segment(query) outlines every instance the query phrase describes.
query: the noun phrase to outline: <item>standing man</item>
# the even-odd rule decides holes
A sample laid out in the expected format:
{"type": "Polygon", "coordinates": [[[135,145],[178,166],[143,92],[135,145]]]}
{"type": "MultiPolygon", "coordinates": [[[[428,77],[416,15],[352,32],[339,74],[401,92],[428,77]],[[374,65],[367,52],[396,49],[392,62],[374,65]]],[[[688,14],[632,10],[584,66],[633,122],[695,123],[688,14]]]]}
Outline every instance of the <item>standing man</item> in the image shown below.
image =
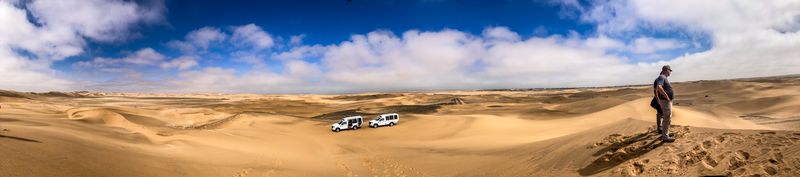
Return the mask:
{"type": "Polygon", "coordinates": [[[669,129],[671,121],[671,117],[672,101],[674,99],[674,95],[672,87],[667,78],[670,76],[672,71],[670,65],[664,65],[659,76],[654,82],[654,95],[656,99],[660,109],[660,113],[657,117],[657,125],[660,131],[661,135],[662,141],[667,142],[673,142],[676,140],[672,137],[669,137],[669,129]]]}

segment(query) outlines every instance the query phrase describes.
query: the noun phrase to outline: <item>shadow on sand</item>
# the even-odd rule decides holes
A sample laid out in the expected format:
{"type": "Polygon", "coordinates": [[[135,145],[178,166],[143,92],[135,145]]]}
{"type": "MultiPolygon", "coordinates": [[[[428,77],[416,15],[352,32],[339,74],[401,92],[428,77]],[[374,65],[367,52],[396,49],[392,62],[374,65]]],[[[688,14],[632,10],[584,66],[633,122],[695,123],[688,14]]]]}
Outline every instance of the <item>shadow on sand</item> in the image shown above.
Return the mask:
{"type": "Polygon", "coordinates": [[[5,138],[9,139],[22,141],[29,142],[42,143],[42,142],[37,140],[25,138],[13,136],[4,135],[0,134],[0,138],[5,138]]]}
{"type": "Polygon", "coordinates": [[[629,136],[624,136],[617,134],[613,134],[606,138],[601,142],[596,143],[595,145],[608,145],[593,154],[593,156],[599,156],[597,159],[587,166],[578,170],[579,174],[583,176],[593,175],[612,168],[629,160],[636,158],[653,150],[663,144],[658,133],[652,130],[648,130],[648,131],[629,136]]]}

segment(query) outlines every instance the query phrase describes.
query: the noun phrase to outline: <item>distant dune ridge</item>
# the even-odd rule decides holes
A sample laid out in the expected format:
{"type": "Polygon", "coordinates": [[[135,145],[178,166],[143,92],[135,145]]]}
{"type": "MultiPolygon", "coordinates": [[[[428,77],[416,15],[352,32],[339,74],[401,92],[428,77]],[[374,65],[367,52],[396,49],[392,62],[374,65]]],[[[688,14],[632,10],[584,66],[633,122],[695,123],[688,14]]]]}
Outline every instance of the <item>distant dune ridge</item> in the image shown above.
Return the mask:
{"type": "Polygon", "coordinates": [[[490,90],[318,95],[199,94],[169,94],[66,92],[28,93],[0,90],[0,176],[692,176],[715,175],[740,176],[800,176],[800,76],[772,77],[675,83],[676,96],[672,131],[677,138],[675,143],[662,143],[654,131],[655,111],[649,107],[651,86],[544,89],[506,89],[490,90]],[[368,119],[389,111],[401,114],[400,124],[391,127],[367,128],[336,133],[330,131],[330,124],[344,116],[361,115],[368,119]]]}

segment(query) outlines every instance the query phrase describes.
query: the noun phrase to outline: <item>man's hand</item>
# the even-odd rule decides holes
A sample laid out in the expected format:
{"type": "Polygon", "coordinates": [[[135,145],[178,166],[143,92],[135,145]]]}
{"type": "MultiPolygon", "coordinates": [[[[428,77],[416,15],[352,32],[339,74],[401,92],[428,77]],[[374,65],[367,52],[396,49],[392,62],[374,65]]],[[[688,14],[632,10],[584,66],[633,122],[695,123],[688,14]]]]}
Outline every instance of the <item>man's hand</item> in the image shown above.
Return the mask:
{"type": "Polygon", "coordinates": [[[656,88],[657,98],[661,99],[662,94],[663,95],[663,99],[664,99],[669,102],[670,101],[671,101],[668,95],[665,91],[662,85],[658,85],[657,90],[656,88]]]}

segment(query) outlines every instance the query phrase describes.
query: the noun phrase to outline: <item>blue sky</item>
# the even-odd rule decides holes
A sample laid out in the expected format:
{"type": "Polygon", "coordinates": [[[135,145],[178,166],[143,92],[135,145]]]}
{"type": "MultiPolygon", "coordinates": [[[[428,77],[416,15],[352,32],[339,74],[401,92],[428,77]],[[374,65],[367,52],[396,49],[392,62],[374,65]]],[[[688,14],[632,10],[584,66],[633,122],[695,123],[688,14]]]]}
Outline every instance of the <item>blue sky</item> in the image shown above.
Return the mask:
{"type": "Polygon", "coordinates": [[[165,2],[168,10],[165,14],[165,22],[141,26],[137,36],[130,40],[114,44],[98,43],[88,46],[94,52],[78,56],[56,63],[55,67],[66,70],[76,61],[90,60],[95,57],[121,57],[124,53],[147,47],[151,47],[168,54],[181,55],[170,51],[165,45],[168,41],[182,38],[186,34],[196,29],[208,26],[223,28],[240,25],[251,24],[258,25],[275,37],[284,40],[296,35],[303,35],[303,43],[327,45],[334,44],[350,39],[351,35],[368,33],[377,30],[384,30],[399,33],[409,30],[436,31],[446,29],[453,29],[478,35],[487,27],[505,26],[523,36],[567,35],[572,31],[582,34],[594,34],[593,25],[580,22],[576,19],[562,16],[558,5],[542,1],[515,0],[501,1],[470,0],[462,1],[400,1],[362,0],[358,1],[332,0],[301,1],[229,1],[222,3],[211,1],[175,1],[165,2]]]}
{"type": "Polygon", "coordinates": [[[790,1],[760,2],[627,1],[522,0],[482,1],[425,0],[413,1],[378,0],[272,1],[169,1],[153,0],[133,1],[101,0],[71,1],[2,1],[0,22],[11,25],[0,27],[0,65],[8,69],[0,74],[20,76],[3,80],[0,88],[25,91],[76,90],[143,92],[315,93],[339,93],[384,91],[596,86],[649,83],[663,64],[670,64],[678,71],[672,79],[677,81],[796,74],[799,70],[796,58],[797,31],[800,27],[798,3],[790,1]]]}
{"type": "Polygon", "coordinates": [[[175,1],[167,3],[171,8],[167,18],[169,22],[175,29],[163,34],[169,36],[179,36],[195,29],[205,26],[224,26],[253,23],[261,26],[271,33],[280,36],[307,34],[305,40],[310,43],[323,44],[333,44],[349,39],[352,34],[363,34],[379,29],[401,32],[413,29],[429,31],[450,28],[472,33],[479,33],[487,26],[506,26],[518,31],[523,35],[532,35],[536,28],[541,26],[553,33],[565,34],[570,30],[585,32],[592,32],[591,25],[578,23],[573,19],[565,19],[559,18],[557,6],[542,2],[518,0],[510,1],[481,1],[477,0],[455,1],[398,1],[358,0],[349,2],[344,0],[320,0],[316,1],[229,1],[229,3],[175,1]],[[204,15],[208,17],[195,18],[204,15]]]}

